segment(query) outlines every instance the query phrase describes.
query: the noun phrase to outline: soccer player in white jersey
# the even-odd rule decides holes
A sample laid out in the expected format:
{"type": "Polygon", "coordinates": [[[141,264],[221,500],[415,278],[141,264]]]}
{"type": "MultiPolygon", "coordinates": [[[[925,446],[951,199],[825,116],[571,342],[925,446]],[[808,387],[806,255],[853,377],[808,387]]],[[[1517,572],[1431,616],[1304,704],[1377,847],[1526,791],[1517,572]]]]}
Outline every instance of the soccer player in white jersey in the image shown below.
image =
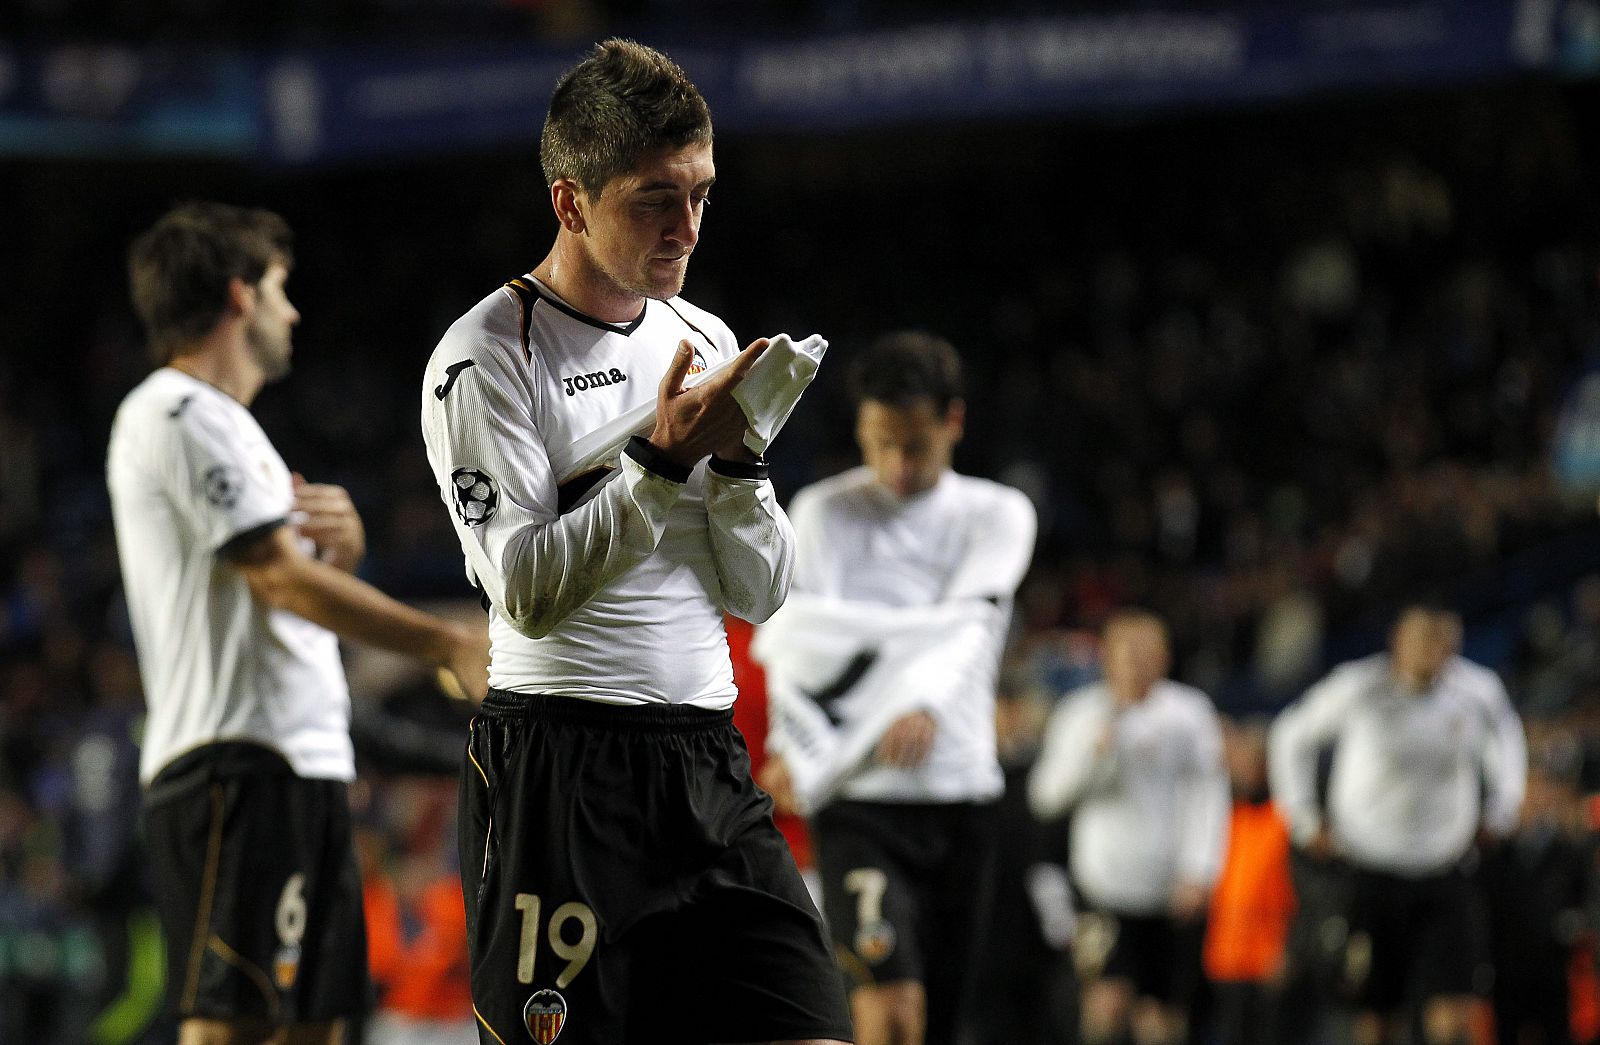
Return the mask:
{"type": "Polygon", "coordinates": [[[337,647],[341,636],[413,655],[449,671],[480,698],[486,686],[487,635],[403,606],[351,575],[365,550],[362,522],[341,487],[304,482],[290,472],[247,408],[264,384],[289,372],[292,328],[300,320],[284,289],[292,262],[290,229],[275,213],[200,202],[171,211],[135,242],[128,258],[132,295],[159,367],[124,399],[112,427],[107,468],[120,561],[149,712],[141,752],[145,828],[168,950],[168,997],[180,1018],[180,1045],[236,1045],[268,1041],[305,1045],[342,1041],[342,1021],[366,1005],[365,933],[345,788],[354,775],[347,690],[337,647]]]}
{"type": "Polygon", "coordinates": [[[767,465],[744,447],[745,416],[731,393],[766,341],[741,350],[725,323],[678,297],[715,178],[710,115],[697,89],[668,57],[630,41],[607,40],[558,81],[540,140],[543,166],[559,228],[551,251],[527,274],[488,295],[446,331],[427,369],[422,393],[424,438],[444,502],[491,614],[491,691],[471,729],[463,770],[460,824],[474,1002],[485,1044],[527,1040],[568,1044],[838,1041],[850,1038],[848,1014],[818,915],[749,769],[749,757],[731,723],[735,691],[722,614],[764,621],[785,598],[792,569],[792,530],[767,481],[767,465]],[[569,477],[556,464],[576,441],[633,408],[654,402],[657,416],[648,437],[634,437],[611,467],[569,477]],[[736,357],[731,370],[686,389],[689,374],[736,357]]]}
{"type": "Polygon", "coordinates": [[[1293,840],[1316,859],[1341,863],[1350,873],[1349,933],[1345,974],[1361,1010],[1355,1026],[1358,1045],[1375,1045],[1394,1029],[1393,1020],[1414,999],[1422,1002],[1422,1029],[1429,1045],[1458,1045],[1470,1039],[1473,1002],[1488,989],[1486,926],[1472,856],[1478,843],[1504,837],[1514,828],[1526,785],[1527,755],[1522,727],[1497,674],[1458,655],[1463,622],[1450,608],[1421,602],[1403,609],[1391,633],[1388,651],[1339,666],[1280,715],[1272,727],[1269,750],[1270,783],[1275,800],[1287,816],[1293,840]],[[1333,754],[1325,811],[1317,803],[1316,772],[1319,754],[1331,746],[1333,754]]]}
{"type": "MultiPolygon", "coordinates": [[[[792,610],[806,610],[803,621],[784,611],[758,645],[813,643],[849,654],[840,679],[808,692],[844,734],[867,730],[872,755],[850,767],[813,804],[795,793],[798,769],[813,756],[790,732],[791,718],[775,703],[763,782],[784,807],[808,812],[819,859],[824,907],[837,956],[848,977],[858,1045],[915,1045],[956,1041],[977,962],[969,947],[987,907],[995,843],[995,807],[1003,788],[994,725],[998,664],[1014,595],[1031,560],[1036,527],[1034,507],[1020,491],[952,470],[952,454],[963,432],[965,407],[960,359],[947,340],[908,330],[883,336],[853,361],[849,373],[864,464],[799,491],[790,506],[798,541],[792,610]],[[892,655],[863,627],[868,619],[894,631],[883,640],[922,646],[877,673],[859,666],[892,655]],[[905,625],[932,606],[945,610],[918,636],[905,625]],[[970,628],[974,642],[956,637],[970,628]]],[[[780,663],[769,666],[770,686],[784,686],[780,663]]]]}
{"type": "Polygon", "coordinates": [[[1080,1039],[1087,1045],[1099,1045],[1129,1035],[1139,1045],[1175,1045],[1185,1040],[1189,1007],[1199,978],[1204,915],[1225,854],[1230,793],[1217,714],[1204,692],[1166,678],[1170,659],[1168,632],[1160,618],[1138,609],[1114,613],[1102,629],[1102,680],[1066,696],[1053,712],[1029,784],[1030,806],[1041,819],[1071,811],[1069,870],[1088,912],[1080,923],[1078,963],[1099,970],[1083,983],[1080,1039]]]}

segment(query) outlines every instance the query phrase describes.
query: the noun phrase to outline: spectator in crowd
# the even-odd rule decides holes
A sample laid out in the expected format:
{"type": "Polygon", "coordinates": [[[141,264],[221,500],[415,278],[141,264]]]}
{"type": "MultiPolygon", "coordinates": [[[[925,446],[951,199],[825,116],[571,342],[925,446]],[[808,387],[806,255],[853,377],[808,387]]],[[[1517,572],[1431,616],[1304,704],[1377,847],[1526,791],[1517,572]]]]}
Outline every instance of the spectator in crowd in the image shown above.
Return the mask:
{"type": "Polygon", "coordinates": [[[366,1045],[476,1045],[479,1039],[472,1007],[467,959],[467,932],[460,875],[453,869],[453,810],[456,795],[451,776],[387,778],[374,809],[386,820],[358,830],[371,976],[377,989],[376,1009],[364,1028],[366,1045]]]}
{"type": "Polygon", "coordinates": [[[1514,833],[1486,853],[1483,872],[1495,973],[1492,997],[1499,1045],[1564,1045],[1572,1039],[1569,968],[1579,945],[1594,940],[1587,916],[1593,885],[1594,844],[1584,832],[1582,801],[1576,788],[1583,755],[1574,737],[1563,729],[1547,729],[1532,747],[1526,794],[1514,833]]]}
{"type": "Polygon", "coordinates": [[[1227,831],[1228,781],[1217,714],[1205,693],[1167,678],[1171,658],[1164,621],[1145,610],[1121,610],[1107,620],[1102,641],[1103,680],[1068,695],[1054,711],[1028,785],[1031,809],[1043,820],[1071,812],[1070,859],[1071,876],[1088,910],[1079,933],[1078,968],[1093,970],[1083,988],[1080,1019],[1083,1045],[1104,1045],[1130,1032],[1137,1045],[1176,1045],[1187,1037],[1189,1008],[1198,985],[1205,914],[1223,860],[1227,831]]]}
{"type": "Polygon", "coordinates": [[[1221,1045],[1271,1045],[1279,1040],[1276,1023],[1278,997],[1287,972],[1286,942],[1295,902],[1290,875],[1288,831],[1267,793],[1266,726],[1261,721],[1225,721],[1223,730],[1224,748],[1233,797],[1227,853],[1210,909],[1203,955],[1204,970],[1213,987],[1217,1031],[1221,1045]]]}

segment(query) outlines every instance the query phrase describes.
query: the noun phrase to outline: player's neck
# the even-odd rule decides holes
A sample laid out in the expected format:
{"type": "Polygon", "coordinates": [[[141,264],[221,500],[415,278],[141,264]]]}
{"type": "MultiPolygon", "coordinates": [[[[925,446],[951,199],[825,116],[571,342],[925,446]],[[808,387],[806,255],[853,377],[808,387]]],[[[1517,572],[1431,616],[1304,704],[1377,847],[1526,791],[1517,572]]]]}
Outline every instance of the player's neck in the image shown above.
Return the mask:
{"type": "Polygon", "coordinates": [[[216,388],[248,408],[264,384],[264,376],[259,369],[242,360],[229,358],[232,354],[217,346],[177,355],[168,362],[168,366],[216,388]]]}
{"type": "Polygon", "coordinates": [[[563,239],[559,238],[547,256],[533,271],[533,275],[571,307],[600,322],[615,324],[628,324],[638,318],[645,305],[645,296],[621,287],[603,273],[579,250],[571,248],[563,239]]]}

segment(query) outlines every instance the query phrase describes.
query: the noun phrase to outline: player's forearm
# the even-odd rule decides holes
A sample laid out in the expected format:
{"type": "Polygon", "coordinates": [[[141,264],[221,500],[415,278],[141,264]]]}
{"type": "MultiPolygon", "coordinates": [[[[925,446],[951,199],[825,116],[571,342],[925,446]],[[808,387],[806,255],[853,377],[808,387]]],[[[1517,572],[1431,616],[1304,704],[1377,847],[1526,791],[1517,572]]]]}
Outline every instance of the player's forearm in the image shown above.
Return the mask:
{"type": "Polygon", "coordinates": [[[1219,764],[1205,772],[1192,775],[1185,790],[1184,810],[1178,825],[1180,844],[1178,865],[1180,876],[1185,881],[1209,888],[1219,876],[1225,854],[1228,833],[1229,785],[1226,773],[1219,764]]]}
{"type": "Polygon", "coordinates": [[[1525,796],[1527,773],[1527,750],[1520,720],[1508,709],[1505,717],[1497,724],[1483,758],[1486,786],[1483,808],[1483,824],[1490,832],[1505,837],[1513,831],[1525,796]]]}
{"type": "MultiPolygon", "coordinates": [[[[1047,820],[1062,814],[1078,802],[1090,785],[1097,763],[1115,756],[1108,753],[1097,754],[1093,739],[1086,731],[1092,724],[1078,722],[1064,724],[1048,737],[1028,779],[1028,796],[1030,808],[1038,819],[1047,820]]],[[[1101,767],[1100,772],[1107,772],[1108,767],[1101,767]]]]}
{"type": "Polygon", "coordinates": [[[466,628],[407,606],[337,567],[300,555],[247,575],[255,597],[269,605],[320,625],[345,639],[405,654],[432,664],[445,664],[459,645],[468,640],[466,628]]]}
{"type": "Polygon", "coordinates": [[[1270,734],[1268,753],[1269,789],[1296,842],[1304,845],[1321,829],[1323,820],[1314,798],[1315,751],[1306,749],[1303,740],[1293,732],[1293,723],[1280,719],[1270,734]]]}
{"type": "Polygon", "coordinates": [[[709,536],[714,563],[720,578],[725,610],[756,625],[767,621],[787,598],[795,562],[795,535],[788,519],[777,504],[770,483],[760,478],[722,475],[714,464],[705,481],[709,536]]]}
{"type": "Polygon", "coordinates": [[[667,517],[681,494],[687,475],[662,475],[624,453],[622,472],[587,502],[550,523],[526,527],[507,543],[489,592],[491,601],[518,633],[540,639],[595,596],[602,588],[655,552],[665,532],[667,517]]]}

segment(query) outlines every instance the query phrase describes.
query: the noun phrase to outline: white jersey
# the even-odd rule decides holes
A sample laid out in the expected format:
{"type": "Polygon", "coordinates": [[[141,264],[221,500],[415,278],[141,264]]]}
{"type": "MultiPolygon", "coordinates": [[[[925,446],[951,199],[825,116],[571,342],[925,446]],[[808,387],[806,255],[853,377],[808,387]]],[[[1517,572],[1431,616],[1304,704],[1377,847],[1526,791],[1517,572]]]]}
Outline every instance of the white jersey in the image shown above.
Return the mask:
{"type": "Polygon", "coordinates": [[[1093,906],[1123,914],[1148,915],[1166,912],[1176,885],[1187,883],[1210,887],[1219,875],[1226,846],[1230,793],[1216,711],[1204,692],[1170,680],[1161,680],[1140,701],[1120,710],[1105,683],[1094,683],[1070,694],[1053,711],[1028,785],[1030,806],[1041,819],[1072,810],[1069,855],[1073,878],[1093,906]],[[1100,743],[1108,734],[1111,742],[1102,749],[1100,743]]]}
{"type": "MultiPolygon", "coordinates": [[[[1003,789],[994,733],[994,705],[998,666],[1013,598],[1031,560],[1036,528],[1034,507],[1021,492],[988,480],[946,472],[931,489],[902,499],[878,483],[869,467],[857,467],[801,490],[790,504],[798,543],[795,582],[797,592],[895,608],[927,607],[959,599],[990,600],[1001,608],[983,643],[962,650],[960,662],[948,665],[955,681],[922,709],[932,714],[937,724],[932,749],[923,764],[909,769],[869,762],[841,783],[837,795],[848,799],[897,802],[979,801],[997,798],[1003,789]]],[[[832,707],[845,718],[842,728],[873,713],[847,694],[832,707]]],[[[783,719],[774,720],[777,750],[784,751],[783,719]]]]}
{"type": "Polygon", "coordinates": [[[1269,752],[1270,780],[1274,796],[1298,842],[1309,842],[1324,822],[1314,793],[1318,751],[1333,744],[1333,761],[1327,802],[1334,846],[1355,865],[1410,877],[1427,876],[1449,868],[1467,853],[1481,824],[1502,835],[1513,829],[1525,790],[1527,757],[1522,727],[1498,675],[1459,656],[1449,660],[1432,686],[1421,692],[1405,690],[1392,673],[1387,653],[1340,665],[1277,718],[1271,730],[1269,752]]]}
{"type": "Polygon", "coordinates": [[[793,532],[766,479],[725,477],[701,462],[686,476],[669,476],[671,465],[645,464],[626,452],[612,469],[562,483],[550,459],[616,416],[653,399],[682,339],[694,343],[698,370],[739,352],[733,335],[719,319],[681,300],[649,301],[635,322],[615,326],[584,316],[529,276],[521,278],[523,297],[508,286],[490,294],[446,331],[427,367],[422,395],[422,424],[428,457],[464,552],[468,577],[481,587],[492,606],[490,686],[511,692],[552,694],[614,704],[686,704],[712,709],[729,708],[736,696],[723,621],[724,610],[759,623],[782,603],[792,569],[793,532]]]}
{"type": "Polygon", "coordinates": [[[176,757],[209,743],[247,740],[279,751],[302,778],[353,780],[349,698],[335,635],[322,627],[255,600],[242,573],[222,560],[226,548],[288,522],[293,502],[292,475],[249,411],[223,392],[180,371],[162,367],[126,396],[113,423],[106,468],[122,573],[148,708],[140,771],[145,784],[176,757]]]}

